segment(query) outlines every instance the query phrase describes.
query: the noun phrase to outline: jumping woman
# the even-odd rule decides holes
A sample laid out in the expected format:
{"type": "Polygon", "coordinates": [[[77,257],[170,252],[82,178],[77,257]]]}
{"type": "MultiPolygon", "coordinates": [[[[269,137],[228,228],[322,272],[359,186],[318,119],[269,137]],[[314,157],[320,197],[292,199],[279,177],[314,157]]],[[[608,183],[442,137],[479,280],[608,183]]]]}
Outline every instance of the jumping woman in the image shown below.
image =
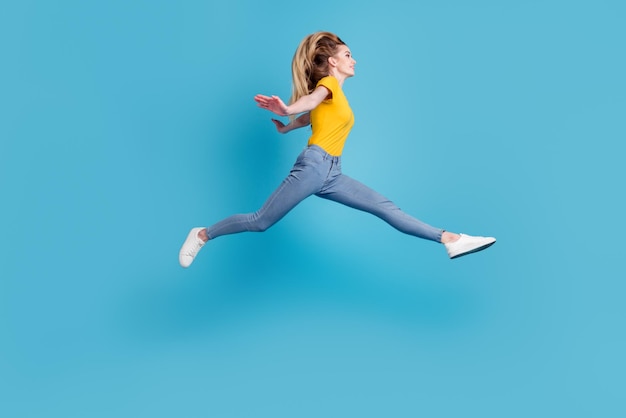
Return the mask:
{"type": "Polygon", "coordinates": [[[279,116],[290,116],[290,122],[286,125],[275,119],[271,119],[280,133],[311,125],[312,131],[307,147],[301,152],[289,174],[258,211],[253,213],[233,215],[211,226],[192,228],[179,251],[179,261],[182,267],[189,267],[200,250],[208,241],[226,235],[249,231],[262,232],[272,226],[303,200],[312,195],[334,201],[377,216],[401,232],[424,239],[444,244],[450,258],[455,258],[482,250],[495,243],[495,238],[452,233],[429,225],[406,214],[388,199],[359,182],[343,174],[341,170],[341,156],[345,142],[354,123],[354,115],[342,90],[344,81],[355,74],[355,61],[348,46],[337,36],[328,32],[317,32],[304,38],[296,50],[292,63],[293,92],[288,106],[277,96],[256,95],[254,99],[261,108],[266,109],[279,116]]]}

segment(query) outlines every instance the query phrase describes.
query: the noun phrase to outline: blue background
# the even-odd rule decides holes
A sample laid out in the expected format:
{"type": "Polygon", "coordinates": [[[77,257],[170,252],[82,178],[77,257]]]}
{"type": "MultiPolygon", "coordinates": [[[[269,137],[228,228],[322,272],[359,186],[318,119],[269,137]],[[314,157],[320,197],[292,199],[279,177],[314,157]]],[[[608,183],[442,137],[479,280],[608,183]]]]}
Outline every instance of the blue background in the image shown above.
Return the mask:
{"type": "Polygon", "coordinates": [[[621,1],[323,1],[298,3],[291,1],[24,1],[3,4],[0,16],[0,179],[3,198],[0,207],[0,416],[7,417],[621,417],[625,416],[624,252],[623,149],[626,110],[625,7],[621,1]],[[189,270],[178,267],[177,252],[190,227],[210,224],[230,214],[255,210],[280,182],[307,141],[307,129],[281,136],[251,98],[258,92],[289,97],[291,56],[303,36],[320,29],[336,32],[349,44],[357,61],[357,75],[343,86],[357,119],[344,153],[344,171],[390,197],[408,212],[432,224],[465,233],[497,236],[499,243],[484,253],[449,262],[443,247],[400,234],[376,218],[318,199],[308,199],[268,232],[223,237],[206,247],[189,270]]]}

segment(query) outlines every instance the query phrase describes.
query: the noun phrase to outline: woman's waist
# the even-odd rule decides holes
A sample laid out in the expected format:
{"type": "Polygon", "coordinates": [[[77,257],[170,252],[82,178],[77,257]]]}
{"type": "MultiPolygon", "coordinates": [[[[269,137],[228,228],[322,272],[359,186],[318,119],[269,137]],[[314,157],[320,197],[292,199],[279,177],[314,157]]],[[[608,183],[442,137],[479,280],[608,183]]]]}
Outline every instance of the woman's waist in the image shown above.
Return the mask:
{"type": "Polygon", "coordinates": [[[307,149],[308,150],[319,153],[322,156],[323,160],[327,160],[331,159],[336,161],[340,161],[341,158],[341,154],[337,155],[334,155],[328,152],[327,149],[320,145],[313,143],[309,142],[307,149]]]}

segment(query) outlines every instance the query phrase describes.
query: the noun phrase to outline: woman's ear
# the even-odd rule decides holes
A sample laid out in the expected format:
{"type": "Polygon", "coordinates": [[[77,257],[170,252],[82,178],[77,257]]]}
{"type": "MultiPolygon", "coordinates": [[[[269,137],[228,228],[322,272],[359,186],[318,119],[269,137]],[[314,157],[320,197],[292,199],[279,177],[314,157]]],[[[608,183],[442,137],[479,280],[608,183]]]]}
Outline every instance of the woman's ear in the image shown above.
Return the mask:
{"type": "Polygon", "coordinates": [[[331,67],[336,67],[337,65],[337,61],[335,57],[332,56],[328,58],[328,62],[331,67]]]}

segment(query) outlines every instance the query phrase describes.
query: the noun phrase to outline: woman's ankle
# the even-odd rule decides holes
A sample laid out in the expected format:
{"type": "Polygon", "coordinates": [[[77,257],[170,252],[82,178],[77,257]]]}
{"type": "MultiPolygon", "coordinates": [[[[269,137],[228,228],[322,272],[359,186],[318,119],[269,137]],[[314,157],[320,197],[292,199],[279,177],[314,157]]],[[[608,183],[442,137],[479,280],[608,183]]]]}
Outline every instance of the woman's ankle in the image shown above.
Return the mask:
{"type": "Polygon", "coordinates": [[[442,234],[441,238],[441,242],[442,244],[446,244],[451,243],[457,241],[460,237],[460,235],[452,232],[444,231],[442,234]]]}

